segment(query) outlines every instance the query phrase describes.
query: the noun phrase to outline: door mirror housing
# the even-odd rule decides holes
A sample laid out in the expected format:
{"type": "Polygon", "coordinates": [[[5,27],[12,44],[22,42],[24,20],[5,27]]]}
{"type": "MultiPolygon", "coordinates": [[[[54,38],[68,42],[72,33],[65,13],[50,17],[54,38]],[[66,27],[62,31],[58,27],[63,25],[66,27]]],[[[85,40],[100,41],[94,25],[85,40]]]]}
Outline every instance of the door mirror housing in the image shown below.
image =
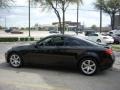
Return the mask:
{"type": "Polygon", "coordinates": [[[41,46],[44,46],[44,43],[36,43],[35,46],[37,48],[41,46]]]}

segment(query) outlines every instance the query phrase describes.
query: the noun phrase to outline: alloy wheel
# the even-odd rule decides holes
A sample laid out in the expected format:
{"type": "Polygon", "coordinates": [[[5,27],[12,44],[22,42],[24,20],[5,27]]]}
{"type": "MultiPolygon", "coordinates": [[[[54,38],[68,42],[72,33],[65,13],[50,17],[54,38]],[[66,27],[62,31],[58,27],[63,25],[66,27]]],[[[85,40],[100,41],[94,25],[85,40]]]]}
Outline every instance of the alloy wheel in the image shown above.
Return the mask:
{"type": "Polygon", "coordinates": [[[12,54],[10,57],[10,64],[11,66],[16,68],[21,66],[21,60],[20,56],[16,54],[12,54]]]}
{"type": "Polygon", "coordinates": [[[93,60],[84,60],[81,65],[81,69],[84,74],[89,75],[93,75],[91,74],[95,73],[96,69],[97,69],[96,64],[93,60]]]}

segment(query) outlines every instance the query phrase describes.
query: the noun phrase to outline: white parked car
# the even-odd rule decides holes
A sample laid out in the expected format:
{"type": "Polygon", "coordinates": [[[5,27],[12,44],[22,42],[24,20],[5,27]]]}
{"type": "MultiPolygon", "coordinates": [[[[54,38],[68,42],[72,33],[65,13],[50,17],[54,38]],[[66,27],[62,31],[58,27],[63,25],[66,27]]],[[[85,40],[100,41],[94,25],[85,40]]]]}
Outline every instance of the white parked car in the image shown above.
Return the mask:
{"type": "Polygon", "coordinates": [[[95,42],[108,44],[109,43],[113,43],[114,41],[114,40],[111,36],[105,35],[100,34],[102,33],[91,33],[93,34],[88,34],[90,35],[86,36],[86,39],[90,40],[95,42]]]}

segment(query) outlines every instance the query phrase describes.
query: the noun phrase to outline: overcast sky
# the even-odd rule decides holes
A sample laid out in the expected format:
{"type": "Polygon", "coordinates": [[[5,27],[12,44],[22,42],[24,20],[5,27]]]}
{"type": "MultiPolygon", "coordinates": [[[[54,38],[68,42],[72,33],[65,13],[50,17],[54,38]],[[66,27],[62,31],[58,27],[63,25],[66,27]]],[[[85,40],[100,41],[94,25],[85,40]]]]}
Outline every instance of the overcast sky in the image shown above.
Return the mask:
{"type": "MultiPolygon", "coordinates": [[[[5,21],[4,17],[6,17],[7,21],[7,27],[11,27],[15,26],[20,27],[28,26],[28,8],[26,7],[12,7],[8,10],[4,10],[0,9],[2,12],[0,14],[0,25],[4,25],[5,21]]],[[[79,22],[80,22],[86,26],[96,25],[99,26],[99,11],[96,10],[95,9],[93,3],[97,0],[82,0],[85,2],[83,2],[84,4],[80,6],[79,18],[79,22]],[[94,10],[96,11],[88,11],[90,10],[94,10]]],[[[37,23],[41,25],[46,25],[50,24],[51,26],[52,22],[54,22],[58,21],[57,17],[56,16],[52,10],[50,11],[42,11],[41,8],[31,8],[31,26],[33,26],[37,23]]],[[[77,21],[76,18],[76,10],[72,10],[75,9],[76,9],[76,5],[70,5],[66,13],[66,21],[72,21],[76,22],[77,21]]],[[[28,0],[15,0],[16,2],[12,5],[21,6],[28,6],[28,0]]],[[[103,26],[108,26],[110,23],[110,19],[108,15],[107,14],[103,14],[103,26]]]]}

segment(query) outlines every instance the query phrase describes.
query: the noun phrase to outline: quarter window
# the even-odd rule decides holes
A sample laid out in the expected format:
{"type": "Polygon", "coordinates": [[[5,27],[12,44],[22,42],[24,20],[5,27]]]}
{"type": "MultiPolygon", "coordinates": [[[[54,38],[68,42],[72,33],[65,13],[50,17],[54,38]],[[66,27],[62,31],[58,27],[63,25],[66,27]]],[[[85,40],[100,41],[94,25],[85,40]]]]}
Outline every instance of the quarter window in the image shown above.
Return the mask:
{"type": "Polygon", "coordinates": [[[51,37],[49,38],[47,38],[40,42],[39,43],[40,46],[53,46],[53,42],[51,37]]]}
{"type": "Polygon", "coordinates": [[[64,38],[62,37],[54,37],[53,40],[54,45],[57,46],[64,46],[64,38]]]}
{"type": "Polygon", "coordinates": [[[88,44],[83,41],[78,39],[69,38],[66,38],[65,41],[65,46],[86,46],[88,44]]]}

